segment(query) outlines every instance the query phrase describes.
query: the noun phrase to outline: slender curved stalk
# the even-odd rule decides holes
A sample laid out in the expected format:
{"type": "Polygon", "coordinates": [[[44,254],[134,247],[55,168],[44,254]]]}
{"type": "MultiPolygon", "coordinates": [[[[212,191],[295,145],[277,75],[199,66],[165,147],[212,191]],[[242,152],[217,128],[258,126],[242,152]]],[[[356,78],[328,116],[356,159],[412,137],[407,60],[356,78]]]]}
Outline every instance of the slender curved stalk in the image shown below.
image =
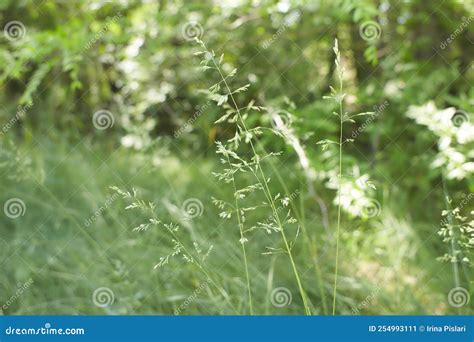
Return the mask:
{"type": "MultiPolygon", "coordinates": [[[[296,217],[301,224],[303,235],[309,246],[312,259],[313,257],[316,273],[316,277],[318,282],[318,286],[323,307],[324,314],[328,313],[326,298],[324,291],[322,279],[321,268],[317,260],[319,254],[317,241],[313,241],[307,232],[305,221],[305,216],[303,200],[303,196],[300,196],[301,208],[301,215],[298,211],[297,208],[293,202],[291,202],[291,205],[296,217]]],[[[286,194],[290,193],[285,183],[273,162],[269,161],[270,164],[275,173],[286,194]]]]}
{"type": "MultiPolygon", "coordinates": [[[[340,105],[340,113],[341,117],[340,124],[339,150],[339,162],[338,185],[338,210],[337,219],[336,242],[336,251],[335,272],[334,277],[333,300],[333,307],[332,314],[335,315],[336,308],[337,290],[338,271],[339,257],[339,250],[340,232],[341,210],[341,189],[342,179],[341,181],[342,173],[342,133],[343,129],[342,108],[342,99],[340,105]]],[[[340,89],[342,94],[342,79],[340,85],[340,89]]]]}
{"type": "MultiPolygon", "coordinates": [[[[184,253],[192,259],[192,264],[196,266],[206,277],[207,281],[211,283],[217,290],[221,294],[224,299],[228,301],[230,306],[236,314],[238,311],[233,305],[228,294],[223,287],[216,282],[216,281],[207,270],[200,261],[195,259],[186,247],[181,241],[177,235],[171,229],[167,229],[167,230],[173,238],[179,245],[183,249],[184,253]]],[[[160,221],[153,210],[149,210],[155,221],[160,221]]]]}
{"type": "MultiPolygon", "coordinates": [[[[237,213],[237,217],[240,234],[241,240],[240,238],[240,243],[241,243],[244,262],[244,266],[246,275],[247,288],[248,296],[248,300],[250,315],[253,315],[253,306],[251,290],[249,274],[248,265],[248,261],[246,252],[244,236],[243,231],[243,225],[241,217],[239,205],[237,196],[234,195],[235,199],[235,208],[237,213]]],[[[232,181],[235,195],[237,193],[237,189],[234,176],[232,173],[232,181]]],[[[227,156],[227,160],[230,167],[231,164],[229,156],[227,156]]]]}
{"type": "MultiPolygon", "coordinates": [[[[260,176],[254,174],[257,179],[263,187],[263,191],[270,205],[272,212],[280,231],[292,268],[304,306],[306,315],[311,315],[311,311],[302,284],[291,250],[284,228],[280,220],[273,198],[272,194],[269,188],[254,145],[251,138],[249,143],[254,156],[256,165],[260,176]]],[[[226,78],[223,74],[218,64],[215,60],[214,55],[210,54],[214,67],[218,72],[228,92],[230,98],[236,111],[238,119],[242,125],[245,132],[249,132],[241,113],[240,109],[236,102],[232,92],[227,82],[226,78]]],[[[207,50],[204,43],[202,43],[204,48],[207,50]]]]}
{"type": "MultiPolygon", "coordinates": [[[[207,280],[211,282],[211,283],[218,291],[229,303],[234,312],[238,313],[238,311],[233,305],[228,294],[223,287],[216,282],[207,270],[201,263],[202,262],[193,262],[204,275],[206,276],[207,280]]],[[[183,249],[186,254],[194,260],[191,253],[187,250],[185,246],[179,239],[171,230],[170,232],[173,237],[180,245],[183,249]]]]}
{"type": "MultiPolygon", "coordinates": [[[[444,174],[441,174],[442,180],[444,199],[445,205],[448,212],[447,218],[450,226],[454,225],[452,214],[452,207],[448,200],[449,194],[444,174]]],[[[460,281],[458,260],[452,263],[454,278],[454,282],[456,287],[460,287],[460,281]]],[[[455,251],[457,250],[456,239],[456,231],[453,230],[453,235],[450,246],[452,255],[455,255],[455,251]]]]}
{"type": "Polygon", "coordinates": [[[340,131],[339,138],[339,158],[338,181],[338,211],[337,218],[336,241],[336,254],[334,279],[333,294],[333,304],[332,315],[335,315],[336,311],[337,291],[338,272],[339,262],[339,248],[340,236],[341,214],[341,197],[342,175],[342,156],[343,134],[344,115],[343,106],[344,95],[343,92],[343,76],[344,70],[341,65],[340,54],[337,41],[336,39],[334,50],[336,57],[335,63],[338,75],[339,83],[339,93],[335,94],[339,104],[339,113],[340,123],[339,127],[340,131]]]}
{"type": "Polygon", "coordinates": [[[337,142],[325,140],[319,143],[325,143],[326,147],[329,143],[333,143],[339,146],[338,155],[339,153],[338,182],[337,189],[338,193],[337,198],[338,212],[337,217],[336,240],[336,254],[333,293],[333,303],[332,314],[335,315],[336,311],[338,274],[339,270],[339,251],[341,223],[341,211],[342,207],[341,202],[342,174],[342,162],[343,152],[342,147],[344,143],[354,141],[350,139],[343,140],[343,134],[344,122],[355,122],[352,118],[361,116],[374,115],[374,112],[364,112],[352,115],[344,112],[343,105],[345,95],[343,92],[344,68],[341,63],[341,58],[337,40],[336,38],[333,50],[336,56],[335,60],[336,70],[339,82],[337,91],[331,87],[331,96],[325,96],[325,98],[332,98],[338,105],[340,113],[334,112],[332,113],[339,117],[339,141],[337,142]]]}
{"type": "MultiPolygon", "coordinates": [[[[310,252],[315,266],[316,276],[318,284],[318,288],[323,308],[323,312],[326,316],[328,313],[328,309],[326,301],[326,296],[323,285],[323,281],[321,272],[321,268],[318,259],[319,252],[318,251],[318,247],[317,240],[313,241],[310,236],[307,236],[308,243],[310,247],[310,252]]],[[[305,222],[304,224],[305,216],[305,211],[304,206],[303,199],[301,196],[300,200],[301,204],[301,218],[297,216],[300,221],[302,225],[303,234],[307,235],[305,222]]]]}

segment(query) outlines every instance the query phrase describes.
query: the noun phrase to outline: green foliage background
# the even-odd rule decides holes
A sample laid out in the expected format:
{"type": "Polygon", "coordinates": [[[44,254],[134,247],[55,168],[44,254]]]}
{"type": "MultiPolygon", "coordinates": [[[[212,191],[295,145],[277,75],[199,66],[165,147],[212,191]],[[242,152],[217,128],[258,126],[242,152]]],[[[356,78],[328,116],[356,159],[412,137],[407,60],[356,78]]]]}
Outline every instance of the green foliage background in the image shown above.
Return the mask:
{"type": "MultiPolygon", "coordinates": [[[[447,177],[445,168],[431,166],[438,154],[440,137],[405,114],[412,108],[432,101],[439,111],[452,106],[473,123],[474,73],[473,3],[469,1],[352,1],[93,1],[5,0],[0,3],[1,25],[17,20],[25,26],[24,37],[10,41],[4,33],[0,38],[0,167],[0,203],[20,197],[27,207],[24,216],[14,219],[0,214],[0,304],[7,303],[30,277],[34,283],[2,311],[6,314],[173,314],[190,296],[194,297],[179,314],[249,314],[237,223],[220,217],[212,198],[234,198],[231,185],[218,182],[211,173],[222,168],[214,143],[232,138],[236,132],[230,123],[214,124],[224,111],[202,91],[217,81],[200,69],[197,44],[185,35],[188,23],[198,23],[199,37],[218,55],[224,52],[223,69],[228,72],[237,67],[234,88],[250,83],[249,90],[238,94],[239,104],[252,102],[268,109],[250,114],[247,120],[251,126],[272,127],[271,112],[291,113],[291,127],[307,154],[315,177],[310,182],[327,207],[331,233],[326,232],[318,205],[307,189],[307,181],[294,149],[276,134],[257,137],[260,147],[283,154],[265,165],[275,193],[286,195],[299,191],[289,207],[303,231],[292,225],[293,248],[313,314],[331,314],[336,220],[335,191],[327,183],[338,162],[334,149],[322,150],[317,141],[339,137],[339,126],[331,114],[337,107],[323,98],[335,81],[333,45],[337,37],[346,71],[346,109],[352,113],[382,110],[344,151],[343,164],[349,176],[368,175],[377,189],[372,194],[381,207],[380,214],[369,220],[343,212],[337,314],[473,314],[474,289],[472,263],[473,240],[459,247],[468,261],[437,259],[453,252],[438,233],[442,225],[443,211],[457,206],[474,191],[473,171],[457,178],[447,177]],[[189,243],[196,242],[204,251],[213,246],[206,263],[227,297],[202,282],[206,280],[188,263],[172,258],[166,267],[152,269],[159,259],[174,249],[159,229],[140,233],[131,229],[148,219],[143,214],[124,210],[128,202],[116,197],[90,226],[84,223],[113,195],[110,185],[129,190],[134,187],[145,201],[154,201],[157,215],[181,224],[189,243]],[[203,203],[202,216],[184,222],[178,213],[183,202],[192,197],[203,203]],[[91,124],[94,112],[108,109],[114,116],[115,126],[103,131],[91,124]],[[455,287],[464,287],[472,299],[460,308],[448,304],[448,292],[455,287]],[[114,292],[114,302],[104,308],[93,304],[94,289],[108,287],[114,292]],[[378,24],[379,36],[369,41],[362,38],[361,26],[370,20],[378,24]],[[9,124],[23,106],[29,106],[22,118],[9,124]]],[[[251,232],[247,246],[255,314],[305,314],[287,259],[280,254],[261,255],[270,248],[282,248],[275,234],[251,232]],[[271,305],[272,290],[284,286],[292,295],[292,302],[282,307],[271,305]]],[[[345,126],[343,135],[349,138],[366,120],[362,118],[345,126]]],[[[249,226],[265,219],[269,213],[258,210],[248,215],[249,226]]],[[[459,210],[466,224],[472,220],[473,200],[459,210]]],[[[474,162],[472,142],[462,150],[467,162],[474,162]]],[[[250,198],[256,203],[264,200],[260,194],[250,198]]]]}

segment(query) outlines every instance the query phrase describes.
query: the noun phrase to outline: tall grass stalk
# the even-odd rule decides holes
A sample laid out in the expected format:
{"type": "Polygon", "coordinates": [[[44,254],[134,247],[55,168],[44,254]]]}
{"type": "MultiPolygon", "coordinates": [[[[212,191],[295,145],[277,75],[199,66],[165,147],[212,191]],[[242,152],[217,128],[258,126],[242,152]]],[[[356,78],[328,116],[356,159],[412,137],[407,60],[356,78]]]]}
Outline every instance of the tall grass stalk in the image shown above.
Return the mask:
{"type": "Polygon", "coordinates": [[[316,191],[313,185],[313,171],[310,165],[310,161],[300,141],[288,124],[285,124],[279,114],[274,114],[273,118],[277,131],[293,149],[298,157],[298,160],[306,180],[306,184],[309,196],[315,200],[319,207],[323,226],[326,231],[328,238],[332,238],[332,233],[330,229],[327,206],[323,200],[316,191]]]}
{"type": "Polygon", "coordinates": [[[339,139],[339,158],[338,181],[338,207],[337,218],[336,241],[336,252],[334,280],[333,295],[333,305],[332,314],[335,315],[336,310],[337,288],[338,275],[339,257],[340,228],[341,218],[341,196],[342,174],[342,154],[344,114],[343,111],[343,102],[344,98],[343,89],[343,81],[344,71],[341,65],[340,58],[340,52],[339,52],[337,40],[336,39],[334,50],[336,57],[335,64],[336,62],[336,71],[338,75],[339,85],[339,94],[338,98],[339,106],[339,121],[340,125],[339,130],[340,130],[339,139]]]}
{"type": "MultiPolygon", "coordinates": [[[[445,206],[448,213],[447,218],[448,222],[450,226],[454,226],[455,224],[453,219],[451,201],[450,203],[449,193],[446,180],[444,174],[441,174],[442,182],[445,206]]],[[[455,287],[459,287],[460,285],[459,265],[457,259],[452,263],[454,282],[455,287]]],[[[458,250],[456,242],[457,234],[457,230],[452,231],[453,236],[450,243],[451,253],[454,256],[457,256],[456,251],[458,250]]]]}
{"type": "Polygon", "coordinates": [[[336,72],[338,81],[337,90],[331,86],[331,95],[323,97],[325,98],[332,99],[337,104],[338,112],[333,112],[333,114],[339,118],[339,141],[323,140],[317,143],[323,145],[323,149],[326,149],[330,144],[334,144],[338,146],[338,159],[337,200],[338,210],[337,214],[336,237],[335,267],[333,289],[333,299],[332,314],[335,315],[336,311],[339,264],[339,251],[341,227],[341,215],[342,211],[341,198],[341,194],[343,167],[343,145],[348,142],[352,142],[354,139],[343,139],[343,130],[345,121],[355,123],[353,119],[354,117],[370,115],[374,115],[374,112],[365,112],[351,115],[344,111],[344,99],[346,95],[343,91],[344,79],[344,74],[345,70],[341,62],[341,58],[337,38],[333,48],[335,55],[336,72]]]}
{"type": "MultiPolygon", "coordinates": [[[[326,204],[316,191],[313,185],[313,177],[309,159],[300,141],[288,124],[284,123],[279,114],[275,113],[272,118],[276,129],[276,133],[282,136],[295,152],[297,156],[305,178],[307,190],[310,198],[314,199],[319,206],[321,214],[322,224],[329,238],[333,235],[330,229],[326,204]]],[[[301,215],[298,211],[295,204],[290,202],[296,217],[301,225],[304,240],[309,247],[309,251],[315,267],[318,286],[324,313],[327,314],[327,310],[326,297],[323,285],[321,269],[318,258],[318,245],[316,239],[314,241],[308,234],[305,222],[305,214],[303,196],[300,196],[301,215]]],[[[281,185],[287,194],[289,193],[285,183],[273,162],[269,162],[276,175],[281,185]]],[[[264,152],[266,151],[262,148],[264,152]]]]}
{"type": "MultiPolygon", "coordinates": [[[[232,117],[229,121],[236,124],[236,135],[232,141],[237,147],[242,135],[245,137],[245,141],[249,144],[253,155],[252,159],[254,168],[249,168],[255,177],[270,206],[272,213],[274,219],[282,238],[293,272],[304,306],[305,314],[310,315],[311,311],[291,249],[290,244],[283,225],[280,219],[273,195],[268,185],[268,180],[262,168],[260,155],[257,152],[253,140],[257,131],[248,129],[242,112],[235,99],[234,94],[247,90],[248,85],[240,88],[233,91],[226,80],[236,74],[234,72],[225,76],[220,66],[223,56],[221,56],[219,61],[216,61],[215,53],[207,49],[205,43],[197,39],[197,41],[203,49],[198,54],[204,55],[203,63],[205,69],[215,69],[219,75],[220,79],[219,83],[210,88],[214,97],[217,101],[218,105],[225,105],[230,98],[231,104],[231,110],[226,117],[232,117]],[[224,85],[226,94],[222,95],[217,93],[220,88],[220,84],[224,85]],[[211,65],[207,65],[210,61],[211,65]]],[[[228,154],[232,151],[221,151],[228,154]]],[[[240,159],[236,154],[232,152],[235,157],[240,159]]],[[[252,108],[252,105],[247,106],[252,108]]]]}
{"type": "MultiPolygon", "coordinates": [[[[238,198],[239,197],[235,196],[235,205],[236,215],[238,220],[238,224],[240,233],[240,239],[242,250],[243,257],[244,261],[244,265],[246,277],[247,290],[248,294],[248,303],[249,307],[250,315],[253,315],[253,306],[251,289],[249,273],[247,256],[245,244],[245,239],[243,231],[243,224],[241,216],[238,198]]],[[[232,181],[234,193],[237,193],[237,188],[234,175],[232,174],[231,179],[232,177],[232,181]]],[[[227,156],[227,161],[230,167],[232,166],[229,156],[227,156]]]]}
{"type": "MultiPolygon", "coordinates": [[[[304,205],[303,196],[299,196],[300,198],[300,207],[301,213],[297,208],[293,201],[289,202],[295,214],[296,218],[301,225],[301,229],[303,234],[304,239],[309,247],[310,253],[315,267],[316,275],[316,279],[318,283],[318,288],[322,303],[323,307],[323,313],[327,314],[328,310],[326,300],[326,296],[323,284],[323,280],[322,276],[321,267],[318,260],[319,256],[319,250],[317,241],[309,236],[308,233],[305,220],[306,220],[304,205]]],[[[288,189],[284,180],[278,171],[273,161],[268,162],[277,176],[278,180],[280,184],[283,188],[286,194],[290,193],[289,189],[288,189]]],[[[312,191],[309,191],[310,196],[312,191]]]]}
{"type": "MultiPolygon", "coordinates": [[[[115,186],[111,186],[111,189],[117,192],[124,199],[133,201],[124,209],[137,209],[151,216],[146,223],[143,223],[134,228],[134,231],[146,231],[153,227],[163,227],[169,235],[173,244],[172,252],[160,258],[159,262],[155,265],[155,269],[160,268],[166,265],[170,259],[181,255],[185,261],[193,266],[206,277],[206,281],[212,285],[229,304],[233,311],[237,314],[239,313],[232,303],[229,295],[222,285],[220,285],[206,267],[204,263],[212,249],[212,245],[203,256],[199,250],[196,254],[191,252],[191,248],[186,246],[177,234],[180,230],[180,226],[174,223],[165,223],[156,215],[154,202],[146,202],[138,197],[135,188],[131,192],[123,190],[115,186]]],[[[196,242],[193,247],[196,249],[196,242]]]]}

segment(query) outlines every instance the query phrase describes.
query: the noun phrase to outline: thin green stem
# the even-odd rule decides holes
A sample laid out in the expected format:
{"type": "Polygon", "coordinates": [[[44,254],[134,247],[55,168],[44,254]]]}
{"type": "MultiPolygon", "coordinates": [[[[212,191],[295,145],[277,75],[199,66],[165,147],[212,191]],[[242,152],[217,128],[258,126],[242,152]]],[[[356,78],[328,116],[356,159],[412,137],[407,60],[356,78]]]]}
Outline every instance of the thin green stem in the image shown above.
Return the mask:
{"type": "MultiPolygon", "coordinates": [[[[321,270],[320,265],[318,261],[318,256],[319,254],[317,241],[313,241],[310,236],[307,236],[308,243],[310,248],[310,251],[315,267],[317,282],[323,308],[323,312],[326,316],[328,314],[328,310],[325,293],[323,285],[321,270]]],[[[301,217],[297,216],[300,221],[302,225],[303,234],[307,235],[306,229],[305,218],[305,212],[303,200],[303,196],[300,197],[301,213],[301,217]]]]}
{"type": "MultiPolygon", "coordinates": [[[[328,311],[323,285],[320,265],[317,261],[318,255],[318,250],[317,241],[313,241],[308,235],[305,222],[304,206],[303,201],[303,196],[300,196],[301,208],[301,216],[292,200],[291,205],[296,217],[301,224],[304,239],[309,246],[310,252],[314,262],[316,271],[316,275],[319,287],[320,296],[322,301],[323,308],[323,312],[327,315],[328,311]]],[[[277,176],[278,180],[283,188],[286,194],[290,193],[285,183],[273,162],[270,159],[269,163],[273,170],[277,176]]],[[[261,146],[259,146],[263,153],[267,154],[266,150],[261,146]]]]}
{"type": "MultiPolygon", "coordinates": [[[[279,227],[285,247],[287,254],[288,254],[293,271],[304,306],[306,315],[311,315],[311,311],[302,284],[291,250],[285,231],[281,222],[270,190],[267,183],[265,175],[262,168],[252,140],[249,140],[250,145],[255,158],[255,162],[258,170],[262,178],[261,185],[263,185],[264,192],[269,201],[275,220],[279,227]]],[[[239,107],[236,102],[228,83],[219,66],[216,62],[212,53],[211,58],[214,65],[224,83],[238,116],[244,130],[248,133],[248,130],[241,114],[239,107]]]]}
{"type": "MultiPolygon", "coordinates": [[[[192,264],[197,266],[198,269],[205,275],[207,279],[229,303],[234,312],[238,313],[238,311],[233,305],[228,294],[222,286],[217,283],[199,260],[195,259],[186,247],[180,240],[178,236],[171,229],[167,229],[167,230],[173,238],[179,245],[192,261],[192,264]]],[[[159,219],[156,215],[153,210],[149,210],[153,216],[155,220],[159,221],[159,219]]]]}
{"type": "Polygon", "coordinates": [[[342,103],[343,99],[342,96],[343,82],[341,76],[339,80],[340,87],[339,92],[340,97],[339,102],[340,132],[339,139],[339,161],[338,184],[338,211],[337,220],[336,243],[336,251],[335,272],[334,276],[333,299],[333,304],[332,315],[335,315],[336,310],[337,288],[338,275],[339,257],[340,226],[341,216],[341,196],[342,174],[342,155],[343,133],[343,107],[342,103]]]}
{"type": "MultiPolygon", "coordinates": [[[[324,313],[327,314],[328,312],[325,293],[324,291],[322,278],[320,265],[317,260],[319,255],[317,241],[312,239],[308,234],[306,227],[305,220],[305,213],[304,209],[303,196],[300,196],[301,216],[292,200],[291,205],[296,217],[301,224],[304,239],[309,246],[311,256],[314,262],[316,272],[316,276],[317,280],[324,313]]],[[[277,169],[271,159],[269,163],[270,164],[286,194],[289,194],[289,191],[285,183],[277,169]]],[[[264,153],[267,153],[263,147],[260,147],[264,153]]]]}
{"type": "MultiPolygon", "coordinates": [[[[450,226],[454,226],[454,223],[452,215],[452,207],[448,200],[449,193],[444,175],[445,174],[441,174],[442,180],[444,199],[445,205],[448,212],[447,216],[448,222],[450,226]]],[[[453,268],[454,280],[455,286],[459,288],[460,284],[459,267],[457,259],[452,264],[453,268]]],[[[451,251],[454,256],[457,249],[456,243],[456,239],[457,233],[453,228],[451,243],[451,251]]]]}
{"type": "MultiPolygon", "coordinates": [[[[211,283],[219,292],[229,303],[234,312],[238,313],[238,311],[233,305],[228,294],[222,286],[217,283],[203,265],[199,262],[193,262],[203,274],[206,276],[207,280],[211,282],[211,283]]],[[[192,258],[193,261],[195,260],[190,253],[186,248],[184,244],[179,241],[174,233],[171,233],[172,235],[181,246],[187,255],[192,258]]]]}
{"type": "MultiPolygon", "coordinates": [[[[243,230],[243,225],[241,217],[239,205],[237,196],[235,195],[235,208],[237,213],[237,217],[240,234],[240,241],[242,248],[246,277],[248,296],[250,315],[253,315],[253,306],[251,290],[249,273],[248,266],[248,261],[246,252],[244,235],[243,230]]],[[[237,194],[237,189],[234,176],[232,173],[232,182],[234,190],[234,194],[235,194],[237,194]]],[[[229,156],[227,156],[227,160],[230,167],[231,164],[229,156]]]]}

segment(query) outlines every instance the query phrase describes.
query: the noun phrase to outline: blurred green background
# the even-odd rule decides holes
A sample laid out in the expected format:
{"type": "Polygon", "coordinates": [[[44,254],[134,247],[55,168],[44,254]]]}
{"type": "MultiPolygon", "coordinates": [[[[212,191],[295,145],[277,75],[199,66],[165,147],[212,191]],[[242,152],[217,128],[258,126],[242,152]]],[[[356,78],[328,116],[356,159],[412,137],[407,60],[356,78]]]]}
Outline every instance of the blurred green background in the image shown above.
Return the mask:
{"type": "MultiPolygon", "coordinates": [[[[336,148],[321,149],[318,140],[338,140],[340,131],[333,102],[323,99],[336,82],[333,46],[337,37],[345,70],[345,109],[352,113],[374,111],[374,116],[357,118],[344,126],[342,136],[355,141],[344,145],[343,160],[342,213],[336,314],[473,314],[474,175],[474,67],[473,1],[336,0],[332,1],[93,1],[5,0],[0,3],[0,16],[3,29],[0,39],[0,205],[0,310],[4,314],[250,314],[239,227],[234,216],[227,220],[213,198],[234,202],[233,185],[220,182],[212,173],[225,169],[216,153],[216,142],[231,139],[236,131],[231,123],[214,123],[225,111],[204,93],[217,79],[201,69],[196,36],[219,56],[223,53],[222,69],[227,73],[236,67],[238,71],[229,81],[234,89],[249,83],[249,89],[235,96],[243,107],[253,102],[266,109],[249,113],[248,126],[275,128],[275,112],[290,129],[285,137],[266,133],[254,139],[259,148],[282,154],[263,163],[272,191],[283,199],[281,217],[289,211],[296,221],[288,226],[293,255],[313,314],[332,314],[338,193],[333,184],[337,176],[338,156],[336,148]],[[124,208],[137,200],[154,203],[153,216],[180,226],[180,238],[205,265],[207,275],[181,255],[173,256],[175,244],[164,227],[132,228],[149,223],[150,213],[124,208]],[[132,200],[118,195],[111,185],[131,193],[132,200]],[[169,255],[168,264],[154,267],[169,255]],[[297,145],[308,160],[304,165],[297,145]]],[[[271,214],[264,208],[246,214],[246,249],[254,314],[304,314],[303,303],[278,234],[261,228],[271,214]]],[[[266,200],[257,192],[242,200],[255,204],[266,200]]],[[[238,152],[248,158],[251,149],[243,146],[238,152]]],[[[250,184],[244,173],[237,186],[250,184]]]]}

